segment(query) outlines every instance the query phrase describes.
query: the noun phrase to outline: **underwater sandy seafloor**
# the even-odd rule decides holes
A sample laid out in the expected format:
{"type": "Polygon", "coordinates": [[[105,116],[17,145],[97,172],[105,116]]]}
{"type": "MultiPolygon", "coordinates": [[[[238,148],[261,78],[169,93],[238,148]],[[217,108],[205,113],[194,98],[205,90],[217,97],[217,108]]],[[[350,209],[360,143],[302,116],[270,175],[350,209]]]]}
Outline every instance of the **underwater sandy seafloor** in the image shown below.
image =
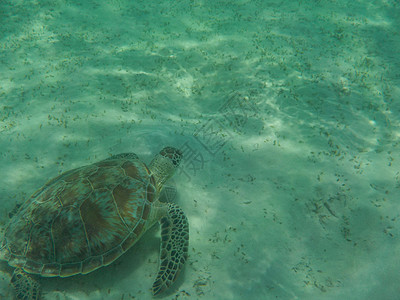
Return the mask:
{"type": "MultiPolygon", "coordinates": [[[[160,299],[395,299],[399,295],[400,263],[399,259],[400,177],[399,149],[400,135],[400,58],[396,49],[400,49],[400,4],[396,1],[118,1],[4,1],[0,5],[0,223],[4,227],[10,211],[49,179],[69,169],[95,162],[121,152],[135,152],[147,163],[165,145],[180,147],[186,155],[181,168],[174,178],[178,191],[176,202],[185,210],[190,223],[190,256],[184,272],[175,287],[160,299]]],[[[61,279],[40,279],[44,299],[152,299],[150,289],[157,271],[159,232],[155,226],[137,245],[113,264],[88,275],[61,279]]],[[[4,261],[0,265],[0,298],[11,299],[12,291],[8,284],[13,270],[4,261]]]]}

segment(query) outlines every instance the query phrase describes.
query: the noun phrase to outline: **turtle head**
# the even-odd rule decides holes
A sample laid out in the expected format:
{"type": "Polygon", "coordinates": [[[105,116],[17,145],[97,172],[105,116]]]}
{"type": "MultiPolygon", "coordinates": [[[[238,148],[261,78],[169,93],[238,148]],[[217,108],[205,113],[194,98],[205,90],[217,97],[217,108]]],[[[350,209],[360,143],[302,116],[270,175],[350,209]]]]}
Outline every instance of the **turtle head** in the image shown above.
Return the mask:
{"type": "Polygon", "coordinates": [[[151,162],[149,166],[150,170],[155,178],[157,185],[158,190],[160,190],[165,182],[174,174],[180,163],[182,158],[182,152],[178,149],[171,147],[165,147],[157,154],[151,162]]]}
{"type": "Polygon", "coordinates": [[[165,147],[160,151],[159,155],[165,158],[171,162],[174,168],[177,168],[179,165],[181,161],[182,157],[182,152],[178,149],[171,147],[165,147]]]}

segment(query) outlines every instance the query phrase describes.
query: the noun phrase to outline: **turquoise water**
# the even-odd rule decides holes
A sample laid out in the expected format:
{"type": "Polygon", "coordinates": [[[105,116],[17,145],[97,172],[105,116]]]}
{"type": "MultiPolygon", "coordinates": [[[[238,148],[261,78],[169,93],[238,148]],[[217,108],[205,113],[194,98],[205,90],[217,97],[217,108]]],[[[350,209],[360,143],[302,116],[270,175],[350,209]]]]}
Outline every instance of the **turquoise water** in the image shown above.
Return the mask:
{"type": "MultiPolygon", "coordinates": [[[[161,299],[397,299],[399,294],[400,166],[399,160],[400,124],[400,5],[398,1],[139,1],[2,1],[0,7],[0,225],[8,223],[8,213],[49,179],[69,169],[92,163],[121,152],[135,152],[147,164],[165,144],[181,148],[186,156],[174,179],[178,192],[176,201],[185,211],[190,223],[190,249],[188,262],[176,285],[161,299]]],[[[159,239],[158,227],[154,227],[139,243],[113,264],[87,275],[61,279],[40,279],[44,299],[151,299],[151,286],[157,271],[159,239]]],[[[0,265],[0,298],[12,299],[13,292],[8,284],[13,270],[4,261],[0,265]]]]}

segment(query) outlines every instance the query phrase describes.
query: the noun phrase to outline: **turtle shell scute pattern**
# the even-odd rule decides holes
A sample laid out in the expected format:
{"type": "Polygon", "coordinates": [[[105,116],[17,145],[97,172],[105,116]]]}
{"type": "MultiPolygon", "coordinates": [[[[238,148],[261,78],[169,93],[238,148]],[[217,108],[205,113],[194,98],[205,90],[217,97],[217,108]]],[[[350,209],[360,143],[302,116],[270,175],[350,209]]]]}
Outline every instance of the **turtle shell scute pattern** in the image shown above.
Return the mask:
{"type": "Polygon", "coordinates": [[[21,267],[27,272],[49,277],[56,276],[65,277],[81,273],[86,274],[102,266],[110,264],[134,244],[142,235],[150,215],[152,204],[156,199],[157,195],[155,181],[146,165],[133,156],[125,156],[109,159],[94,164],[69,171],[51,180],[35,193],[21,207],[18,212],[14,215],[6,229],[0,252],[0,258],[6,259],[12,267],[21,267]]]}

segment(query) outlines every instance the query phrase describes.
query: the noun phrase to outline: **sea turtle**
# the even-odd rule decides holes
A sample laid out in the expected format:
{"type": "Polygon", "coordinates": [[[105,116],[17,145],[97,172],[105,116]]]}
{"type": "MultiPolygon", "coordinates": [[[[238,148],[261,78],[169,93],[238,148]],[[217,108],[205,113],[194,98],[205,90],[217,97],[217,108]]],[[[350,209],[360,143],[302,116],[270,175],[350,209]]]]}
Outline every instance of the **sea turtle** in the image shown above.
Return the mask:
{"type": "Polygon", "coordinates": [[[45,277],[66,277],[78,274],[86,274],[113,262],[135,244],[148,229],[158,221],[161,225],[161,234],[159,270],[152,288],[153,295],[163,293],[176,279],[187,259],[188,253],[189,227],[185,214],[177,205],[160,201],[159,197],[165,182],[171,177],[181,161],[182,152],[172,147],[166,147],[157,154],[148,167],[133,153],[125,153],[116,155],[97,163],[68,171],[51,180],[31,196],[11,219],[4,231],[4,235],[0,248],[0,258],[7,261],[12,266],[16,268],[12,277],[11,282],[15,289],[17,299],[31,300],[40,298],[40,287],[33,274],[45,277]]]}

